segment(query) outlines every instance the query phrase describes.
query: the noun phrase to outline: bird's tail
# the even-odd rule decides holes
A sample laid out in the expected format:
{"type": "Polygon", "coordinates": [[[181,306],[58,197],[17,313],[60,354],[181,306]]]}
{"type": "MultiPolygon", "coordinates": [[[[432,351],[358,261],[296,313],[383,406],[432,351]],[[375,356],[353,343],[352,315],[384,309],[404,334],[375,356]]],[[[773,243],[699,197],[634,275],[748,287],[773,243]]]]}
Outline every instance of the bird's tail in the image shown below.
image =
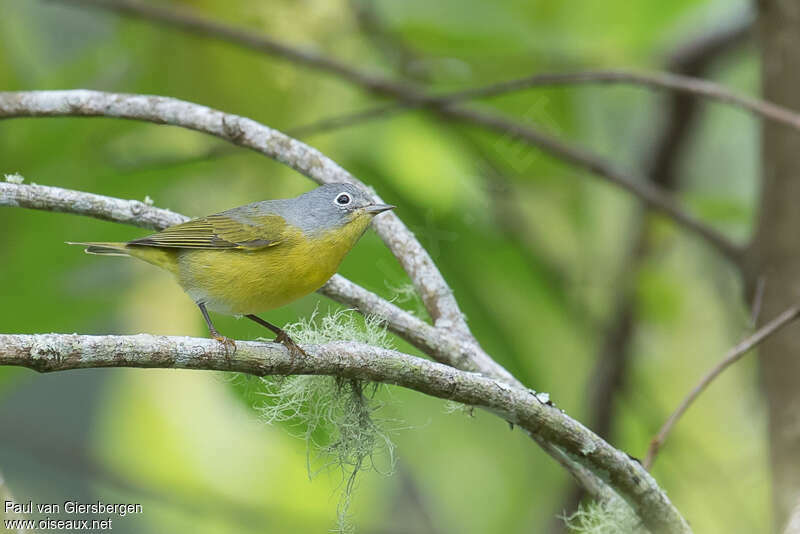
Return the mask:
{"type": "Polygon", "coordinates": [[[85,252],[89,254],[103,255],[130,256],[126,243],[120,242],[67,242],[67,244],[85,246],[85,252]]]}
{"type": "Polygon", "coordinates": [[[67,242],[67,244],[86,246],[85,252],[89,254],[134,257],[161,268],[177,275],[178,270],[177,255],[174,249],[158,247],[129,245],[123,242],[67,242]]]}

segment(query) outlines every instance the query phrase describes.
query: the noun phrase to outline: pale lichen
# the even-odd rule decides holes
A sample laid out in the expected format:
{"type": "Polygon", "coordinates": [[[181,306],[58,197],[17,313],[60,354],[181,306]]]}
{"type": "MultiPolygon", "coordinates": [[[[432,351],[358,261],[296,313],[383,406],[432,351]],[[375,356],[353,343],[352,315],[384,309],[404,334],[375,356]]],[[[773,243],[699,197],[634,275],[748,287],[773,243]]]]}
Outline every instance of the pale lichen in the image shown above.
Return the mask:
{"type": "Polygon", "coordinates": [[[474,406],[468,405],[453,401],[449,400],[445,402],[444,409],[445,414],[464,414],[470,417],[474,417],[474,406]]]}
{"type": "MultiPolygon", "coordinates": [[[[299,375],[280,378],[262,378],[265,389],[261,394],[264,401],[258,408],[267,423],[282,423],[290,428],[293,433],[307,442],[307,465],[310,478],[332,467],[342,471],[342,482],[338,508],[338,532],[348,532],[354,528],[348,515],[358,473],[369,468],[388,474],[394,469],[393,444],[385,427],[391,421],[376,418],[375,413],[383,405],[375,398],[380,385],[336,377],[299,375]]],[[[382,322],[372,317],[363,318],[350,309],[319,317],[316,312],[310,317],[285,328],[291,337],[300,344],[320,344],[336,341],[353,341],[392,349],[391,339],[382,322]]]]}
{"type": "Polygon", "coordinates": [[[639,518],[627,504],[620,499],[615,499],[608,502],[602,503],[595,501],[580,505],[577,511],[567,517],[562,517],[571,533],[576,534],[647,534],[648,530],[644,526],[639,518]]]}
{"type": "Polygon", "coordinates": [[[5,181],[10,183],[17,184],[22,184],[25,180],[23,176],[18,173],[13,173],[9,174],[4,174],[5,181]]]}
{"type": "Polygon", "coordinates": [[[595,452],[597,448],[596,442],[590,440],[586,440],[581,446],[580,451],[582,455],[586,456],[595,452]]]}
{"type": "Polygon", "coordinates": [[[400,304],[404,304],[404,306],[409,312],[418,317],[426,317],[428,314],[423,302],[419,293],[413,284],[406,284],[397,286],[391,285],[387,283],[387,288],[393,296],[390,301],[400,304]]]}

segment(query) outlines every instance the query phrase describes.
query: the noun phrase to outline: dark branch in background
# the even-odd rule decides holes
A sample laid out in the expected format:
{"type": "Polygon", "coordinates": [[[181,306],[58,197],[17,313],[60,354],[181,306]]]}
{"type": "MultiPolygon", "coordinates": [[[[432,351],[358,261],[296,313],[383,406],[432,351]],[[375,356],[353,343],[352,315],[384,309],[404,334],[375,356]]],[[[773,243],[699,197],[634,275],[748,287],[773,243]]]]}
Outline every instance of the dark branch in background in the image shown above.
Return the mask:
{"type": "Polygon", "coordinates": [[[673,427],[694,401],[708,386],[718,376],[731,365],[739,360],[752,349],[787,325],[796,320],[800,317],[800,306],[796,306],[787,310],[761,328],[751,336],[745,339],[731,349],[721,361],[702,378],[670,416],[652,440],[643,464],[645,468],[649,470],[655,460],[656,456],[666,440],[673,427]]]}
{"type": "Polygon", "coordinates": [[[484,408],[518,425],[540,439],[560,448],[574,461],[590,469],[604,472],[607,481],[631,499],[629,503],[652,532],[690,533],[688,525],[677,513],[663,493],[649,488],[655,482],[642,467],[576,422],[565,416],[561,410],[539,399],[535,392],[475,373],[470,373],[394,351],[348,342],[304,347],[309,358],[294,358],[283,346],[273,343],[237,341],[237,354],[232,358],[215,340],[144,335],[132,336],[90,336],[47,334],[40,335],[0,335],[0,365],[19,365],[43,372],[73,369],[107,367],[169,368],[233,371],[256,375],[324,374],[397,385],[437,397],[484,408]]]}
{"type": "Polygon", "coordinates": [[[590,173],[602,176],[609,182],[631,193],[648,207],[665,215],[684,228],[689,230],[702,238],[737,266],[741,262],[742,248],[719,232],[683,210],[672,197],[659,188],[611,165],[608,161],[586,150],[566,143],[523,124],[511,122],[501,116],[474,109],[448,107],[435,109],[436,113],[474,125],[479,125],[530,143],[542,149],[552,155],[590,173]]]}
{"type": "Polygon", "coordinates": [[[404,77],[421,82],[429,82],[430,74],[429,69],[422,63],[420,54],[407,42],[400,36],[385,26],[379,15],[377,3],[372,0],[350,0],[349,4],[357,20],[362,32],[395,67],[404,77]]]}
{"type": "Polygon", "coordinates": [[[793,111],[762,100],[737,94],[716,83],[688,76],[663,72],[648,73],[618,70],[539,74],[516,80],[512,80],[481,88],[471,89],[437,98],[432,98],[430,102],[435,105],[443,105],[464,100],[499,96],[508,93],[539,87],[566,85],[599,84],[622,84],[640,86],[651,89],[666,90],[709,99],[743,109],[757,117],[770,120],[784,124],[796,130],[800,130],[800,114],[793,111]]]}
{"type": "Polygon", "coordinates": [[[641,72],[622,70],[599,70],[561,73],[544,73],[470,89],[443,94],[426,96],[414,102],[391,104],[364,110],[360,112],[331,118],[324,122],[316,123],[314,130],[319,131],[339,127],[343,124],[351,125],[400,112],[418,108],[436,108],[447,107],[463,101],[496,97],[535,88],[586,85],[632,85],[654,90],[664,90],[704,98],[748,111],[756,117],[780,123],[800,131],[800,114],[769,102],[735,93],[718,84],[693,77],[665,72],[641,72]]]}
{"type": "MultiPolygon", "coordinates": [[[[615,416],[615,400],[624,390],[630,361],[635,324],[635,305],[632,284],[642,264],[653,250],[650,238],[652,223],[642,212],[636,212],[630,223],[635,232],[628,256],[622,263],[622,271],[618,277],[620,290],[616,300],[615,312],[608,324],[595,361],[594,371],[590,374],[588,410],[588,425],[598,434],[610,440],[615,416]]],[[[677,166],[690,138],[689,133],[699,117],[700,102],[687,93],[672,93],[665,105],[664,122],[650,157],[648,176],[664,190],[674,192],[678,190],[677,166]]],[[[666,65],[669,70],[691,76],[704,76],[713,64],[743,45],[752,32],[752,16],[746,15],[712,32],[706,33],[681,45],[667,57],[666,65]]],[[[560,509],[569,512],[576,509],[586,492],[574,484],[565,496],[560,509]]],[[[560,521],[551,525],[551,532],[563,532],[564,524],[560,521]]]]}
{"type": "MultiPolygon", "coordinates": [[[[309,51],[297,49],[247,30],[235,28],[182,11],[170,10],[130,0],[59,0],[64,2],[94,6],[232,43],[278,57],[334,75],[380,96],[389,96],[414,105],[424,104],[429,97],[415,86],[359,70],[337,60],[309,51]]],[[[669,195],[641,179],[618,169],[593,153],[567,144],[530,126],[521,124],[503,116],[455,105],[447,104],[430,108],[441,117],[479,126],[504,135],[515,137],[544,151],[554,157],[597,175],[637,196],[649,207],[664,214],[685,228],[699,235],[737,265],[741,255],[741,248],[723,235],[682,210],[669,195]]]]}
{"type": "MultiPolygon", "coordinates": [[[[699,119],[700,102],[688,94],[674,93],[665,106],[665,122],[655,145],[648,174],[653,182],[665,190],[675,192],[679,187],[677,167],[690,139],[690,131],[699,119]]],[[[752,19],[748,16],[734,24],[703,36],[699,41],[686,44],[668,59],[668,68],[692,76],[702,76],[725,54],[742,45],[752,27],[752,19]]],[[[621,292],[618,312],[609,329],[603,351],[598,359],[596,371],[600,372],[601,367],[616,369],[612,374],[612,383],[621,381],[627,365],[623,362],[613,362],[618,358],[626,358],[629,352],[633,334],[634,304],[630,288],[622,284],[625,289],[621,292]]],[[[652,221],[646,218],[643,213],[638,213],[631,224],[637,229],[629,257],[623,264],[622,280],[632,281],[652,249],[649,238],[652,221]]],[[[597,402],[604,398],[610,401],[611,396],[598,384],[591,403],[598,411],[592,419],[599,424],[592,427],[602,436],[609,436],[612,416],[601,412],[612,408],[608,402],[597,402]]]]}

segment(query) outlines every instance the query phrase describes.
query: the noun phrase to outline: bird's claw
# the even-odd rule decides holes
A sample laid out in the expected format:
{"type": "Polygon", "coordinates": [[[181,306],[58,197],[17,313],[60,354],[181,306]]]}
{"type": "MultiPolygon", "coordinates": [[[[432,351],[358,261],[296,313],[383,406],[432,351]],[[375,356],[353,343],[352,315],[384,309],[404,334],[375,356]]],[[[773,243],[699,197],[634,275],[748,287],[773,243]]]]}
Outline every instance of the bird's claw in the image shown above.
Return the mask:
{"type": "Polygon", "coordinates": [[[237,349],[236,344],[234,340],[216,333],[212,333],[211,337],[215,340],[223,344],[225,352],[226,359],[230,359],[236,353],[237,349]]]}
{"type": "Polygon", "coordinates": [[[301,356],[307,358],[310,356],[293,340],[286,332],[282,331],[275,337],[275,342],[283,344],[287,349],[292,357],[297,357],[301,356]]]}

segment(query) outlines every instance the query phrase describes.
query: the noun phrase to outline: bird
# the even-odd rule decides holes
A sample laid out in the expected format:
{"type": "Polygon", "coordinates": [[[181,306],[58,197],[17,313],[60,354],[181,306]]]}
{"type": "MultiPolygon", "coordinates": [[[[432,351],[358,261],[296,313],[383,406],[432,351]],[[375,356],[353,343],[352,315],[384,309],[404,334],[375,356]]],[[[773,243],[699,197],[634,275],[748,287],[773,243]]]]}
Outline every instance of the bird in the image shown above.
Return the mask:
{"type": "Polygon", "coordinates": [[[83,245],[88,254],[126,256],[139,259],[170,272],[200,310],[212,338],[224,344],[227,353],[236,350],[235,342],[219,333],[209,315],[209,311],[226,315],[243,316],[271,330],[292,355],[307,355],[285,331],[256,315],[283,306],[317,290],[335,274],[342,260],[364,233],[375,216],[395,208],[391,205],[374,202],[372,196],[357,186],[347,183],[328,183],[294,198],[263,200],[178,224],[144,237],[125,242],[67,242],[73,245],[83,245]]]}

